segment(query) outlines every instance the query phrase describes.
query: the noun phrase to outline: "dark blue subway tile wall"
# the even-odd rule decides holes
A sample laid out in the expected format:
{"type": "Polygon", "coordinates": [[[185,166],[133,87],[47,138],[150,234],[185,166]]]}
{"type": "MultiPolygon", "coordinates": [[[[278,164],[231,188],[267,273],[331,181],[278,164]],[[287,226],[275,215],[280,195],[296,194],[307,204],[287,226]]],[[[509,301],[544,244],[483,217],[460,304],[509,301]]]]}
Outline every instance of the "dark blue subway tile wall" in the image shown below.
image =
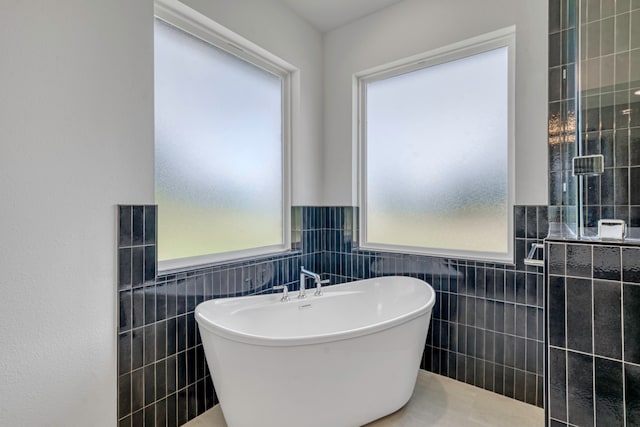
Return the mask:
{"type": "Polygon", "coordinates": [[[522,261],[531,243],[541,243],[548,233],[547,206],[516,206],[514,210],[516,259],[515,265],[490,263],[458,259],[357,250],[356,207],[327,207],[324,234],[323,271],[333,284],[388,275],[405,275],[419,278],[431,284],[436,292],[436,301],[421,368],[538,406],[543,406],[544,361],[544,276],[541,268],[525,266],[522,261]]]}
{"type": "MultiPolygon", "coordinates": [[[[524,266],[519,259],[515,265],[497,264],[455,259],[357,250],[357,207],[292,207],[292,251],[282,255],[255,258],[168,274],[156,274],[156,223],[157,211],[155,206],[119,206],[118,265],[119,332],[118,337],[118,405],[119,425],[129,427],[141,425],[179,426],[210,408],[217,402],[194,315],[196,305],[208,299],[271,293],[274,285],[287,284],[291,290],[298,290],[298,274],[300,266],[320,272],[334,284],[360,279],[390,275],[406,275],[420,278],[432,284],[436,292],[437,300],[422,362],[422,368],[539,406],[543,405],[543,333],[544,329],[543,278],[541,269],[524,266]]],[[[521,258],[531,243],[540,242],[547,234],[547,208],[542,206],[517,206],[515,210],[516,226],[514,239],[521,258]]]]}
{"type": "Polygon", "coordinates": [[[576,178],[572,174],[572,158],[578,155],[577,142],[577,119],[575,86],[577,61],[576,54],[577,39],[576,4],[580,0],[549,0],[549,68],[548,79],[549,83],[548,132],[549,164],[549,222],[563,224],[575,232],[577,221],[577,206],[576,178]]]}
{"type": "Polygon", "coordinates": [[[260,257],[170,274],[157,274],[156,237],[156,222],[157,210],[155,206],[118,206],[118,290],[119,312],[118,337],[118,417],[120,426],[133,427],[142,425],[163,426],[180,426],[215,405],[217,401],[194,315],[196,305],[208,299],[271,293],[274,285],[287,284],[292,291],[298,289],[298,272],[301,264],[314,271],[322,271],[324,235],[322,226],[327,220],[325,209],[317,207],[292,207],[292,251],[281,255],[260,257]]]}
{"type": "Polygon", "coordinates": [[[640,277],[633,275],[624,276],[622,272],[636,267],[640,259],[629,255],[640,255],[639,249],[607,243],[603,244],[549,241],[547,245],[549,271],[547,292],[548,336],[548,406],[549,425],[565,421],[574,426],[612,425],[637,425],[640,396],[630,385],[636,386],[640,368],[640,277]]]}

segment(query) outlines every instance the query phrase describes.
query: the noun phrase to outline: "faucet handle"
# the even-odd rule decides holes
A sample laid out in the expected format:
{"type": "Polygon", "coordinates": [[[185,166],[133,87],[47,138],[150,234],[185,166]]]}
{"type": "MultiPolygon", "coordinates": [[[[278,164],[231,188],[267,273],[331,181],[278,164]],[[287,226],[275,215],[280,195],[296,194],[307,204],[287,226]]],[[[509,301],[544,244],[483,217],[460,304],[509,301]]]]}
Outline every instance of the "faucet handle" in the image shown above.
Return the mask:
{"type": "Polygon", "coordinates": [[[316,291],[314,292],[314,296],[322,296],[322,292],[321,287],[322,284],[326,284],[330,283],[330,280],[328,279],[324,279],[326,280],[316,280],[316,291]]]}
{"type": "Polygon", "coordinates": [[[283,290],[283,295],[281,299],[280,300],[281,302],[285,302],[289,301],[288,290],[288,286],[286,285],[281,285],[277,286],[273,286],[272,289],[275,290],[283,290]]]}

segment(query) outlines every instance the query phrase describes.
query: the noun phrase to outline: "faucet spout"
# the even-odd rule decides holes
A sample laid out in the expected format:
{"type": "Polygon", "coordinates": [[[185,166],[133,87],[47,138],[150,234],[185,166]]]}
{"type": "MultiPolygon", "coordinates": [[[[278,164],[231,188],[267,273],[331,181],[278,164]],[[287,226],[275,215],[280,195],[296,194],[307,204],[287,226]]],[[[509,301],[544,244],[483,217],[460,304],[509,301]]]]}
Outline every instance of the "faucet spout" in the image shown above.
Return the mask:
{"type": "Polygon", "coordinates": [[[306,298],[306,277],[310,277],[313,278],[316,284],[321,281],[320,275],[316,273],[310,271],[301,266],[300,273],[300,290],[297,298],[306,298]]]}

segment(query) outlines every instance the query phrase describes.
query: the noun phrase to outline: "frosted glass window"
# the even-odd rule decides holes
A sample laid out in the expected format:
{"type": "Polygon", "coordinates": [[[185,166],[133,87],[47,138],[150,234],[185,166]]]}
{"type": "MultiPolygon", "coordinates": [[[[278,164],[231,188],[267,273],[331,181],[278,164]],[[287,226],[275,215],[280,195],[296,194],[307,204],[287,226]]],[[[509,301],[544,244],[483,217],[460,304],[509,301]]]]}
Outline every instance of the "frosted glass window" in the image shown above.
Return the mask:
{"type": "Polygon", "coordinates": [[[236,253],[257,248],[283,247],[284,243],[283,154],[283,79],[156,18],[155,23],[155,163],[156,201],[158,205],[158,261],[200,257],[211,254],[236,253]]]}
{"type": "Polygon", "coordinates": [[[510,247],[509,146],[509,66],[508,47],[504,46],[422,68],[369,81],[364,84],[363,159],[363,245],[391,249],[395,247],[411,248],[436,254],[469,256],[482,258],[503,259],[509,255],[510,247]]]}

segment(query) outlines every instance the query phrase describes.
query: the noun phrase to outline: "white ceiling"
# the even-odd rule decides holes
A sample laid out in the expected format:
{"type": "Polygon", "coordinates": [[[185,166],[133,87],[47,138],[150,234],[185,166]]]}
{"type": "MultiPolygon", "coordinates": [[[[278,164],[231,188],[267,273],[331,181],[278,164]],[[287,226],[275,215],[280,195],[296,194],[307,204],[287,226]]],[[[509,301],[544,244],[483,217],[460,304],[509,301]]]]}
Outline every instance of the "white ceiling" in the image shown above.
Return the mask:
{"type": "Polygon", "coordinates": [[[280,0],[296,13],[322,32],[330,31],[351,22],[396,3],[398,3],[403,0],[280,0]]]}

